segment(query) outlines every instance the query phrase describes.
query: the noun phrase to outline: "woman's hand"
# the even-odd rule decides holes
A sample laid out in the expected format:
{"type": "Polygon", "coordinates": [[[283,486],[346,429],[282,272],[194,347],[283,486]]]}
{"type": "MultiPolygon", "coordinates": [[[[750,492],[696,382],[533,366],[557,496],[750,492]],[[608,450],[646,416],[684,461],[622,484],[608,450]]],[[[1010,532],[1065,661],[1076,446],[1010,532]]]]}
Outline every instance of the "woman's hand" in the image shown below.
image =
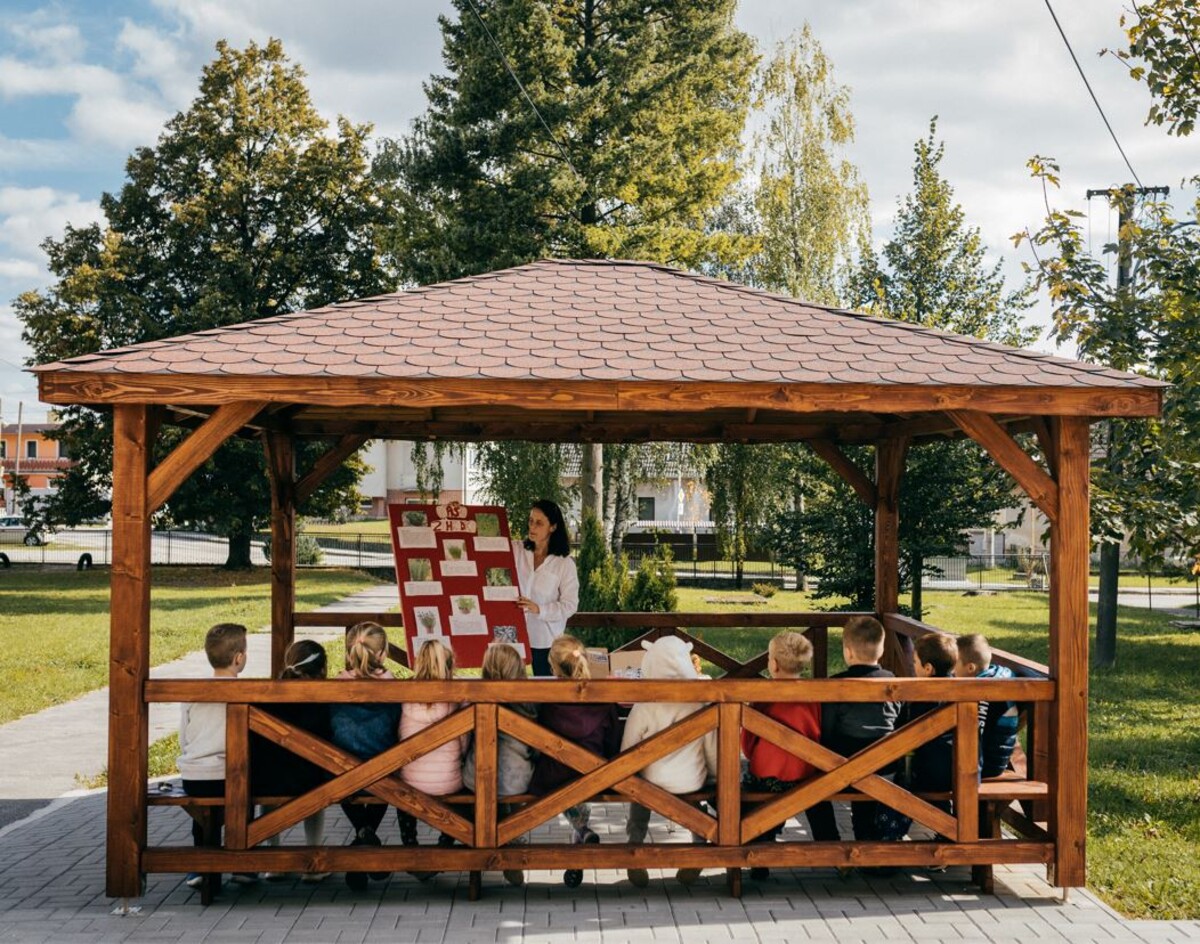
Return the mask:
{"type": "Polygon", "coordinates": [[[517,600],[517,604],[523,611],[535,614],[540,614],[540,607],[535,601],[525,596],[519,596],[517,600]]]}

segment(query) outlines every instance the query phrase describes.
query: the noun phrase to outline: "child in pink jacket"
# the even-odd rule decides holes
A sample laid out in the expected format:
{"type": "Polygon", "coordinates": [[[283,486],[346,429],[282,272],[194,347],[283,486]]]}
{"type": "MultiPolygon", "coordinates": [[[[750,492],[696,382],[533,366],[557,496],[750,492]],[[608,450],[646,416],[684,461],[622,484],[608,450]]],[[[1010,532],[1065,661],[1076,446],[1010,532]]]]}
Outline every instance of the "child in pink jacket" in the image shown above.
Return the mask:
{"type": "MultiPolygon", "coordinates": [[[[412,761],[400,769],[399,773],[402,780],[414,788],[432,796],[441,796],[462,790],[462,763],[467,737],[461,737],[450,741],[412,761]]],[[[454,677],[454,658],[452,650],[439,640],[431,639],[425,641],[415,656],[413,680],[417,681],[450,680],[454,677]]],[[[399,723],[399,739],[403,741],[457,711],[461,706],[456,703],[430,703],[406,702],[399,723]]],[[[418,845],[416,817],[402,810],[397,810],[403,845],[418,845]]],[[[453,837],[443,833],[438,840],[438,846],[448,847],[454,844],[453,837]]],[[[420,873],[419,878],[432,877],[432,873],[420,873]]]]}

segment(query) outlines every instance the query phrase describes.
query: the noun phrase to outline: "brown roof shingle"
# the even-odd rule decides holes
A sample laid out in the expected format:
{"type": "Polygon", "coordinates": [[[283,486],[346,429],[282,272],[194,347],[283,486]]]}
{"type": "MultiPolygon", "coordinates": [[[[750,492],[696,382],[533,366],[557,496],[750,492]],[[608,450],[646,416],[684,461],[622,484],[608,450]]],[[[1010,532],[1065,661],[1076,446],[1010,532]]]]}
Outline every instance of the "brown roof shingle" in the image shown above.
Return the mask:
{"type": "Polygon", "coordinates": [[[539,380],[680,381],[1087,387],[1159,387],[1159,381],[1094,365],[843,310],[831,309],[651,263],[587,260],[545,260],[513,268],[397,293],[353,301],[84,356],[35,368],[39,372],[208,374],[233,373],[243,376],[357,376],[421,380],[438,378],[539,380]]]}

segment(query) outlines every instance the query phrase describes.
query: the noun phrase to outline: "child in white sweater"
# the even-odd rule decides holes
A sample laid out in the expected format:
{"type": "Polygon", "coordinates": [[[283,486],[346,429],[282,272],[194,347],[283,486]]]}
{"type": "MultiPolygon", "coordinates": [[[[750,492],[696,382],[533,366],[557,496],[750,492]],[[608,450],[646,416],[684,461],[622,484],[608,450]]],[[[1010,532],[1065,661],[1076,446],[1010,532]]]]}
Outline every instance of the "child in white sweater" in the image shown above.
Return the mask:
{"type": "MultiPolygon", "coordinates": [[[[687,744],[671,754],[650,764],[640,772],[640,776],[669,792],[679,794],[700,790],[710,775],[715,775],[717,767],[717,743],[715,730],[687,744]]],[[[705,707],[703,703],[649,702],[634,704],[628,716],[621,745],[622,753],[705,707]]],[[[696,680],[698,674],[691,658],[692,645],[672,635],[642,644],[646,651],[642,665],[642,677],[649,679],[696,680]]],[[[637,803],[631,803],[626,828],[628,840],[633,844],[643,844],[648,831],[651,811],[637,803]]],[[[628,878],[636,887],[644,887],[649,883],[646,869],[635,868],[627,871],[628,878]]],[[[700,869],[679,869],[676,877],[684,885],[692,884],[699,875],[700,869]]],[[[704,842],[702,838],[693,836],[693,841],[704,842]]]]}

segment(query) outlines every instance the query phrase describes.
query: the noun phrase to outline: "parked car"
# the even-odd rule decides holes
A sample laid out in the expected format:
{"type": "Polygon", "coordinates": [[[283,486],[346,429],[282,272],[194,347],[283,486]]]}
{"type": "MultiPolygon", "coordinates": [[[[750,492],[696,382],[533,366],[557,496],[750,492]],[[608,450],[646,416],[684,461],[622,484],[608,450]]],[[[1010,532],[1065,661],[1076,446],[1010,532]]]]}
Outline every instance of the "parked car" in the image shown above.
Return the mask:
{"type": "Polygon", "coordinates": [[[5,516],[0,518],[0,543],[6,543],[11,544],[22,543],[28,546],[39,546],[54,540],[51,533],[28,529],[21,516],[5,516]]]}

